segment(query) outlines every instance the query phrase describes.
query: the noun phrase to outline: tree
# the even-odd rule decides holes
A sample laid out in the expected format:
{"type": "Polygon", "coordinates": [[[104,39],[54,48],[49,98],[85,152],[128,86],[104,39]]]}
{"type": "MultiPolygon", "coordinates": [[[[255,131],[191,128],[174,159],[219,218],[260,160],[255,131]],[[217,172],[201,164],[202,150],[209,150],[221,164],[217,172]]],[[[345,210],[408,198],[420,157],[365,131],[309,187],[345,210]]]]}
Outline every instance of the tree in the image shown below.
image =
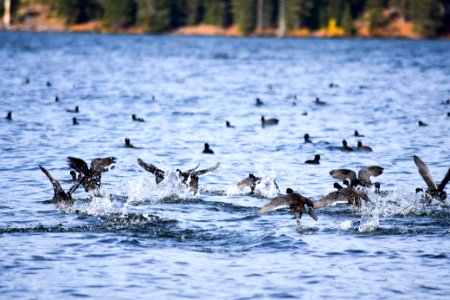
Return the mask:
{"type": "Polygon", "coordinates": [[[443,24],[443,17],[444,13],[443,2],[440,0],[423,0],[419,1],[411,1],[409,4],[409,14],[415,26],[415,30],[420,34],[425,37],[434,37],[443,24]]]}
{"type": "Polygon", "coordinates": [[[171,27],[172,0],[137,0],[137,22],[147,30],[154,32],[163,32],[169,30],[171,27]]]}
{"type": "Polygon", "coordinates": [[[135,21],[136,9],[137,9],[136,4],[133,0],[101,0],[101,2],[104,12],[103,20],[105,25],[115,31],[117,29],[132,25],[135,21]]]}
{"type": "Polygon", "coordinates": [[[352,21],[353,21],[351,15],[350,4],[346,2],[344,11],[342,15],[342,22],[341,20],[342,27],[344,31],[345,35],[349,36],[352,35],[353,28],[352,21]]]}
{"type": "Polygon", "coordinates": [[[234,23],[239,27],[240,31],[244,34],[248,34],[254,30],[255,26],[255,6],[253,0],[232,0],[232,11],[234,23]]]}

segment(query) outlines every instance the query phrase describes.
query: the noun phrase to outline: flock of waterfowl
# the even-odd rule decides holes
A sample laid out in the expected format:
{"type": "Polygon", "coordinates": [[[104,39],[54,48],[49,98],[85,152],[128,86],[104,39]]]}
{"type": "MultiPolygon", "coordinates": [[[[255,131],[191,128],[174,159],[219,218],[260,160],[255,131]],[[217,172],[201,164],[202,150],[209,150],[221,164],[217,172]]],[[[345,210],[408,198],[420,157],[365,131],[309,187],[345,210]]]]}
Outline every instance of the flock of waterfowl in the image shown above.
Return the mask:
{"type": "MultiPolygon", "coordinates": [[[[374,193],[382,197],[388,195],[388,191],[381,191],[379,182],[372,183],[370,178],[381,175],[384,169],[379,166],[368,166],[356,172],[349,169],[336,169],[329,171],[332,178],[342,181],[345,187],[336,182],[333,185],[336,190],[315,201],[305,197],[288,187],[285,194],[281,196],[277,183],[273,181],[279,195],[272,199],[257,212],[258,216],[282,208],[289,208],[294,213],[299,221],[303,213],[307,213],[312,219],[318,220],[316,210],[326,206],[341,203],[357,207],[361,206],[363,202],[370,201],[367,190],[374,186],[374,193]]],[[[70,173],[73,184],[69,190],[65,191],[57,180],[40,164],[39,167],[52,184],[54,193],[52,201],[57,205],[72,205],[74,201],[72,196],[79,186],[83,186],[86,192],[98,192],[101,187],[102,174],[114,168],[116,161],[115,157],[96,158],[88,165],[83,159],[74,157],[67,157],[67,163],[71,169],[70,173]]],[[[427,166],[418,156],[414,155],[413,160],[428,189],[417,188],[415,193],[422,193],[422,198],[428,203],[435,199],[443,202],[447,197],[445,188],[450,179],[450,167],[440,183],[435,182],[427,166]]],[[[192,169],[185,171],[176,169],[176,176],[181,183],[195,193],[199,191],[199,176],[217,170],[221,164],[217,164],[209,168],[197,170],[199,165],[192,169]]],[[[168,177],[167,172],[138,158],[137,163],[145,170],[155,176],[155,181],[158,185],[168,177]]],[[[236,183],[239,189],[249,188],[251,195],[255,193],[257,185],[262,182],[262,178],[250,173],[246,178],[236,183]]],[[[371,148],[364,145],[359,140],[356,149],[349,146],[344,139],[340,151],[361,151],[372,152],[371,148]]],[[[261,127],[279,124],[279,120],[274,118],[270,119],[261,116],[261,127]]],[[[315,155],[314,159],[305,161],[305,164],[320,164],[320,155],[315,155]]],[[[206,142],[202,154],[215,154],[206,142]]],[[[138,148],[131,144],[129,138],[125,138],[124,148],[138,148]]],[[[145,120],[133,114],[130,119],[135,122],[145,122],[145,120]]],[[[312,143],[307,132],[304,136],[304,143],[312,143]]],[[[321,106],[327,103],[317,98],[314,103],[321,106]]],[[[8,111],[5,119],[12,121],[12,112],[8,111]]],[[[71,113],[79,113],[79,106],[72,110],[65,110],[71,113]]],[[[255,105],[260,106],[265,104],[257,97],[255,105]]],[[[355,130],[354,137],[365,137],[355,130]]],[[[73,125],[79,125],[78,120],[73,116],[73,125]]],[[[228,120],[225,127],[234,128],[228,120]]],[[[419,121],[418,126],[427,126],[423,122],[419,121]]],[[[59,97],[55,96],[55,101],[59,103],[59,97]]],[[[47,82],[47,86],[51,86],[51,82],[47,82]]],[[[446,100],[448,105],[450,100],[446,100]]]]}

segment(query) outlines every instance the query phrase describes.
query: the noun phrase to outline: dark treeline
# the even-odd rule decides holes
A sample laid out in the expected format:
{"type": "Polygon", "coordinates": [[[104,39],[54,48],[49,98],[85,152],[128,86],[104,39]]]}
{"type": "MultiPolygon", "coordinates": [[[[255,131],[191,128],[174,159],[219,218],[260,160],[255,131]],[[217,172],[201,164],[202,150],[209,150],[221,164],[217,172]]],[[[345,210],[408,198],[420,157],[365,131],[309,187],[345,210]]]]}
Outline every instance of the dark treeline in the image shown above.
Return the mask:
{"type": "Polygon", "coordinates": [[[165,32],[185,26],[194,26],[200,24],[210,24],[225,28],[236,25],[242,34],[262,34],[271,30],[276,30],[281,34],[292,32],[299,29],[305,29],[312,31],[330,27],[330,20],[346,35],[350,36],[355,34],[355,21],[367,21],[369,33],[374,33],[377,28],[382,28],[389,19],[386,15],[413,22],[415,31],[424,37],[433,37],[439,35],[443,30],[447,30],[450,19],[450,0],[33,0],[13,0],[14,7],[18,7],[18,1],[23,5],[31,3],[42,3],[50,5],[57,15],[66,19],[68,24],[82,23],[93,20],[101,20],[104,26],[113,31],[133,26],[138,26],[149,32],[165,32]]]}

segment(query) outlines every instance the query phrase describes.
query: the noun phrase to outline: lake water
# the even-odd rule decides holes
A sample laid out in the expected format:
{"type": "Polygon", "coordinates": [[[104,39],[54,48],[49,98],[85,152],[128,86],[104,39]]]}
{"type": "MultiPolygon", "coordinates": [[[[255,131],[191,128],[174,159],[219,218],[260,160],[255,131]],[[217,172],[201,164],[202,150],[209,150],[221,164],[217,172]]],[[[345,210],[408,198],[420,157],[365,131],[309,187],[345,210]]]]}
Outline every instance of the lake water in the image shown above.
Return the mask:
{"type": "Polygon", "coordinates": [[[411,157],[416,154],[427,163],[436,181],[441,181],[450,164],[450,118],[446,116],[450,106],[443,103],[450,98],[450,43],[446,41],[409,41],[247,38],[221,38],[0,32],[0,140],[0,299],[96,298],[127,299],[198,299],[320,298],[377,299],[447,298],[450,293],[450,197],[443,203],[424,204],[414,189],[425,186],[411,157]],[[358,210],[346,205],[318,209],[318,222],[304,215],[299,226],[287,208],[258,217],[255,212],[278,193],[273,186],[262,186],[259,198],[237,189],[236,183],[251,173],[277,182],[282,194],[288,186],[315,201],[333,190],[333,181],[328,171],[338,168],[357,168],[373,165],[384,166],[384,173],[375,179],[393,194],[383,199],[369,192],[372,201],[358,210]],[[67,156],[81,157],[89,162],[96,157],[117,156],[116,168],[102,175],[102,196],[77,189],[74,206],[62,209],[48,203],[53,194],[51,184],[37,166],[44,165],[66,190],[71,186],[67,156]],[[200,178],[200,192],[194,196],[171,176],[157,186],[153,176],[137,165],[137,157],[171,172],[221,163],[219,169],[200,178]],[[353,147],[359,140],[373,148],[373,153],[338,151],[343,138],[353,147]],[[261,127],[260,115],[281,120],[278,126],[261,127]],[[317,153],[321,155],[321,165],[304,165],[317,153]],[[123,148],[123,141],[127,136],[138,149],[123,148]],[[205,142],[215,151],[214,155],[201,154],[205,142]],[[309,133],[314,144],[303,144],[303,134],[309,133]],[[132,122],[131,113],[145,119],[146,123],[132,122]],[[321,107],[314,103],[316,96],[328,103],[321,107]],[[4,119],[8,110],[13,112],[13,121],[4,119]],[[79,105],[79,114],[65,111],[79,105]],[[354,129],[366,137],[354,138],[354,129]],[[81,125],[71,125],[75,115],[81,125]],[[418,119],[430,126],[418,127],[418,119]],[[257,96],[265,103],[255,106],[257,96]],[[227,119],[235,128],[224,127],[227,119]]]}

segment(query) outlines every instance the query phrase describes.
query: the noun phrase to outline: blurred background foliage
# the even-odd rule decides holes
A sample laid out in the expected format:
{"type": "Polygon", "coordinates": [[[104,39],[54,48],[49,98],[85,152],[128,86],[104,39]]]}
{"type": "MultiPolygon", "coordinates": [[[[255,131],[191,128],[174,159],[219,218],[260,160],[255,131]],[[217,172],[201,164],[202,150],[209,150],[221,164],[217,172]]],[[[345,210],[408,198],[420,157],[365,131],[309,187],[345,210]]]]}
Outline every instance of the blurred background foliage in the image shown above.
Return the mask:
{"type": "MultiPolygon", "coordinates": [[[[19,8],[34,4],[43,4],[49,6],[53,14],[64,19],[67,25],[89,22],[94,20],[101,21],[102,26],[113,32],[134,26],[142,28],[145,32],[164,33],[183,27],[210,24],[224,29],[234,27],[242,34],[278,34],[283,35],[290,32],[307,33],[324,29],[335,33],[335,35],[350,36],[357,34],[358,23],[364,22],[369,35],[377,35],[377,30],[383,29],[394,18],[413,24],[415,32],[422,37],[433,37],[450,32],[450,0],[12,0],[12,15],[15,17],[19,8]]],[[[3,5],[0,12],[3,13],[3,5]]]]}

